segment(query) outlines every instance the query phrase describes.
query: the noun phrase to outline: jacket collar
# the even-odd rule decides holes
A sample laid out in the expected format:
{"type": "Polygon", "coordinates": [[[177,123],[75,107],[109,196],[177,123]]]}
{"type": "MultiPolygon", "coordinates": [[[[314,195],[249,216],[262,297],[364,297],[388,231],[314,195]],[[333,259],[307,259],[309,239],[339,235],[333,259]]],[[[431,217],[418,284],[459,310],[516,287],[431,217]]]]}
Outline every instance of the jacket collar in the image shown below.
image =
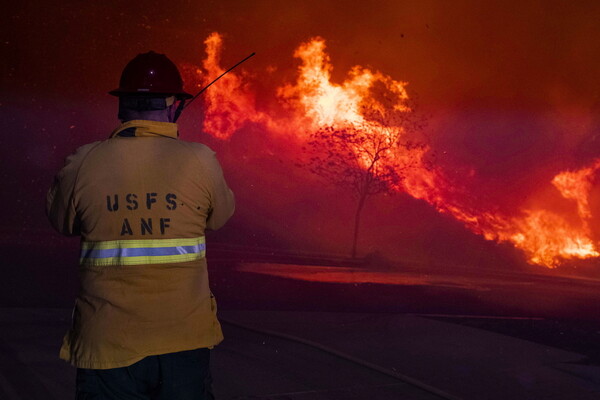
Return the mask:
{"type": "Polygon", "coordinates": [[[179,136],[177,124],[168,122],[162,122],[147,120],[131,120],[121,124],[118,128],[113,131],[110,137],[112,138],[117,137],[151,137],[162,136],[176,139],[179,136]]]}

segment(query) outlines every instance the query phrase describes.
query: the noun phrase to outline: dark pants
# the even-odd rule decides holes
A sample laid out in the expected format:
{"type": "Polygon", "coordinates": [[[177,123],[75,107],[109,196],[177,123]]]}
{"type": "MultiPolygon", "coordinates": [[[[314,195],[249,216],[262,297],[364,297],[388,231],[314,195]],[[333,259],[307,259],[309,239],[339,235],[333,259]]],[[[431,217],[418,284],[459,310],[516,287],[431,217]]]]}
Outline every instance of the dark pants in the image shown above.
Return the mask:
{"type": "Polygon", "coordinates": [[[214,399],[212,392],[209,365],[210,349],[204,348],[193,350],[147,357],[138,362],[127,367],[101,370],[93,369],[78,369],[76,381],[76,400],[210,400],[214,399]]]}

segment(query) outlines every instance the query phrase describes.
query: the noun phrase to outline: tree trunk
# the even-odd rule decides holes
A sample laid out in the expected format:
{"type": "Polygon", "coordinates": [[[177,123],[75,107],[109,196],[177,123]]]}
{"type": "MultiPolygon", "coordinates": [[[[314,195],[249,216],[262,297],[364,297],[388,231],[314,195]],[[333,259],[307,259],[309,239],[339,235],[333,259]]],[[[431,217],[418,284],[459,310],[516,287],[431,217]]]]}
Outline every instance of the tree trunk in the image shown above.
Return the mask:
{"type": "Polygon", "coordinates": [[[360,218],[361,213],[364,206],[367,195],[366,194],[362,194],[359,199],[359,200],[355,216],[354,230],[353,235],[353,239],[352,252],[351,254],[352,258],[356,258],[357,244],[359,226],[360,218]]]}

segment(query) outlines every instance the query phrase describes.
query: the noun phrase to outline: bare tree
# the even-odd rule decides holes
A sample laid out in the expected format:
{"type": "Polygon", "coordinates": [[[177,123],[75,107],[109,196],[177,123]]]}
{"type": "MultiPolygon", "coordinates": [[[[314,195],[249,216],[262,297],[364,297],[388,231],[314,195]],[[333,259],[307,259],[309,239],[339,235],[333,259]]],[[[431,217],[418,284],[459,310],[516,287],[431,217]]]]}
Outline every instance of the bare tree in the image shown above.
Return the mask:
{"type": "Polygon", "coordinates": [[[362,118],[359,122],[346,124],[342,127],[336,126],[322,127],[310,135],[310,139],[305,150],[309,156],[305,166],[313,173],[333,184],[351,191],[357,203],[354,219],[353,236],[351,256],[356,257],[361,214],[368,197],[379,194],[392,194],[397,192],[407,169],[424,165],[422,158],[426,146],[419,142],[409,140],[412,134],[420,130],[424,124],[423,118],[415,115],[412,108],[406,107],[400,110],[389,107],[387,109],[379,104],[362,107],[362,118]]]}

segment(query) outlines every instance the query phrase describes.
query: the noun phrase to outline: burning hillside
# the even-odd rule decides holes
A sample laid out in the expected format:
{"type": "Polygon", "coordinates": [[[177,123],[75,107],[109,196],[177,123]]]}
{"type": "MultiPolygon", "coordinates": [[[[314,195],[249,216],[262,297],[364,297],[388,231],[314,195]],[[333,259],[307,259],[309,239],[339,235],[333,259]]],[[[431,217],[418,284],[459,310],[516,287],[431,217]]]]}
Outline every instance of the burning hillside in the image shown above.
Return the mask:
{"type": "MultiPolygon", "coordinates": [[[[206,93],[206,117],[203,125],[206,132],[221,140],[226,140],[248,123],[260,124],[268,137],[295,139],[288,156],[293,160],[301,146],[310,140],[311,133],[325,128],[333,130],[360,129],[368,133],[378,143],[409,143],[414,130],[397,120],[404,121],[413,111],[406,82],[399,81],[381,72],[360,66],[352,67],[343,83],[333,83],[331,77],[333,66],[326,51],[326,41],[317,37],[299,45],[293,56],[300,61],[295,82],[282,82],[273,94],[280,102],[280,108],[266,111],[257,108],[251,79],[236,71],[227,75],[206,93]]],[[[534,193],[531,200],[512,212],[492,210],[479,202],[476,194],[470,192],[469,176],[463,176],[461,183],[449,178],[441,166],[426,161],[426,154],[431,151],[429,142],[419,146],[400,146],[385,148],[376,161],[390,168],[402,168],[401,179],[395,184],[394,189],[426,202],[440,212],[450,215],[465,225],[469,230],[490,240],[510,243],[523,251],[530,263],[553,268],[569,260],[599,257],[598,243],[591,228],[594,218],[594,210],[589,199],[596,175],[600,167],[600,159],[578,170],[558,172],[543,195],[534,193]],[[571,207],[554,208],[551,200],[544,197],[547,192],[571,202],[571,207]]],[[[220,61],[222,38],[218,33],[212,33],[205,41],[207,56],[203,63],[204,72],[190,75],[200,85],[213,79],[225,70],[220,61]]],[[[348,150],[360,168],[372,168],[368,157],[375,149],[368,146],[350,145],[348,150]]]]}

